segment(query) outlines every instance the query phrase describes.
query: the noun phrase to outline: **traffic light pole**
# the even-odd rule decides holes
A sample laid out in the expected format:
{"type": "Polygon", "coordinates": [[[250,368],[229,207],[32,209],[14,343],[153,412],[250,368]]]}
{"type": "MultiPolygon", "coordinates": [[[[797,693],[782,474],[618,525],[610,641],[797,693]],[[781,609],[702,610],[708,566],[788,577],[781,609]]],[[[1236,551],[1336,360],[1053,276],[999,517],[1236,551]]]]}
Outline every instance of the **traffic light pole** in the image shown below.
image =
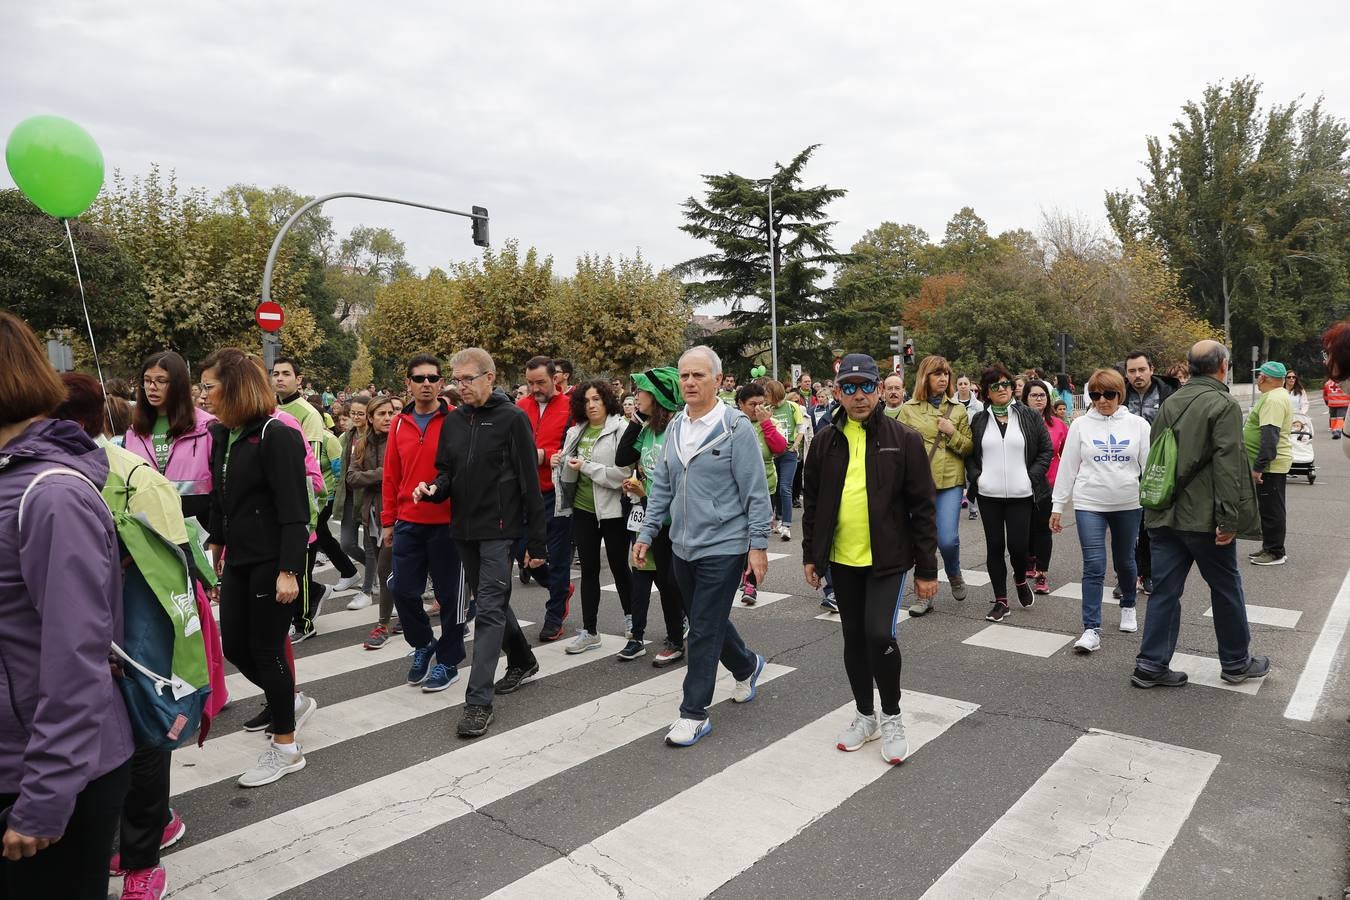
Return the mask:
{"type": "Polygon", "coordinates": [[[772,376],[775,381],[779,379],[779,364],[776,307],[776,262],[774,238],[772,178],[768,182],[768,213],[769,261],[771,300],[771,328],[772,376]]]}
{"type": "Polygon", "coordinates": [[[266,260],[261,291],[261,301],[266,302],[271,299],[270,292],[276,258],[283,240],[294,223],[307,211],[330,200],[341,198],[355,198],[404,205],[473,219],[475,244],[487,247],[487,231],[488,213],[484,207],[474,207],[472,213],[422,203],[375,195],[351,192],[340,192],[326,195],[313,199],[300,207],[284,222],[273,242],[266,260]]]}

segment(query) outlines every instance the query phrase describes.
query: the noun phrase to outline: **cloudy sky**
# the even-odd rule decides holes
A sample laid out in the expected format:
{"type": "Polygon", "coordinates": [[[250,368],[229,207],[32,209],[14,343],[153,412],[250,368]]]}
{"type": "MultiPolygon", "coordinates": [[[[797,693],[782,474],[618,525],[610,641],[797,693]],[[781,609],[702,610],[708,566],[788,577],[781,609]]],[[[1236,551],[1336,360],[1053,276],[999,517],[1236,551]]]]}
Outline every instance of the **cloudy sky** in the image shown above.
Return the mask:
{"type": "MultiPolygon", "coordinates": [[[[1340,0],[1292,3],[1210,2],[735,3],[459,2],[10,2],[0,3],[0,135],[31,114],[52,113],[72,117],[95,135],[111,168],[136,175],[155,161],[187,183],[215,190],[233,183],[285,184],[307,194],[360,190],[464,209],[475,203],[490,208],[494,242],[512,237],[552,254],[563,271],[583,252],[643,254],[663,267],[703,251],[678,230],[680,201],[701,191],[700,174],[733,171],[759,178],[809,144],[823,144],[806,176],[850,191],[833,209],[836,243],[844,248],[882,220],[916,223],[938,237],[953,211],[970,204],[997,230],[1037,226],[1043,208],[1101,217],[1103,190],[1135,185],[1147,135],[1164,133],[1182,105],[1211,83],[1250,73],[1263,82],[1270,102],[1323,94],[1332,113],[1350,118],[1350,3],[1340,0]]],[[[474,255],[467,221],[349,199],[327,208],[341,230],[359,224],[391,226],[419,269],[474,255]]]]}

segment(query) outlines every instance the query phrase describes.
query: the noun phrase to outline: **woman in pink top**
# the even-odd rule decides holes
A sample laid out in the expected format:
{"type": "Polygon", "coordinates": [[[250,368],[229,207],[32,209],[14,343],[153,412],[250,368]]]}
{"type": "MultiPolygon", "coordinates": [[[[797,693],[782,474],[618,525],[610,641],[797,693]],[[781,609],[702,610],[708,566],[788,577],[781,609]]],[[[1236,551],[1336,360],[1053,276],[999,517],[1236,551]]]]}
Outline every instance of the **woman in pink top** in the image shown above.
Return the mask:
{"type": "MultiPolygon", "coordinates": [[[[1033,589],[1036,594],[1048,594],[1050,590],[1047,577],[1052,551],[1052,536],[1049,525],[1052,501],[1048,498],[1034,504],[1031,523],[1031,547],[1027,575],[1028,580],[1034,580],[1033,589]]],[[[1068,426],[1053,414],[1049,392],[1045,382],[1038,380],[1028,380],[1021,393],[1021,402],[1043,417],[1051,438],[1053,456],[1046,476],[1053,490],[1062,452],[1068,435],[1068,426]]]]}
{"type": "Polygon", "coordinates": [[[185,360],[174,351],[153,353],[143,361],[136,391],[136,403],[131,427],[126,431],[123,442],[125,448],[143,458],[174,485],[180,496],[185,517],[199,517],[203,522],[208,508],[211,488],[210,460],[213,443],[207,427],[215,421],[214,417],[193,405],[190,374],[185,360]]]}

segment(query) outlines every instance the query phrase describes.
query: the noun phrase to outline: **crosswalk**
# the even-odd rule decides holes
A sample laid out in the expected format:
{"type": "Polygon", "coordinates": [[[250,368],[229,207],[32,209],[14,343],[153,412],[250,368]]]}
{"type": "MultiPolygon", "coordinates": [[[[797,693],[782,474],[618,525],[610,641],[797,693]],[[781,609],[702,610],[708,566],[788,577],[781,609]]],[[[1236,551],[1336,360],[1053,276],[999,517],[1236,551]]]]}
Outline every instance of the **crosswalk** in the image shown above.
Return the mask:
{"type": "MultiPolygon", "coordinates": [[[[555,704],[552,712],[470,742],[445,741],[432,755],[279,811],[266,805],[244,824],[188,841],[165,856],[175,897],[258,898],[289,894],[380,864],[384,854],[476,813],[565,784],[574,773],[620,752],[641,753],[657,768],[679,760],[682,783],[644,809],[623,811],[603,828],[551,849],[548,860],[522,859],[520,868],[484,886],[481,895],[504,898],[704,897],[743,876],[882,783],[910,777],[911,766],[889,767],[870,744],[857,754],[840,754],[833,742],[852,715],[852,704],[816,710],[800,722],[766,726],[755,707],[774,702],[773,688],[808,676],[772,661],[762,676],[763,698],[748,708],[732,707],[732,678],[723,670],[710,711],[717,737],[752,744],[744,754],[703,767],[706,749],[670,750],[660,742],[679,705],[685,671],[626,668],[639,678],[612,691],[555,704]]],[[[908,885],[902,895],[923,897],[1026,896],[1137,897],[1147,888],[1217,765],[1220,756],[1139,736],[1092,730],[1075,740],[1018,799],[997,814],[985,834],[972,834],[949,867],[930,884],[908,885]]],[[[403,654],[365,651],[354,645],[328,651],[302,648],[297,664],[303,686],[314,690],[352,673],[389,674],[388,686],[322,706],[299,735],[308,758],[317,762],[341,758],[354,741],[390,735],[421,721],[452,722],[447,713],[464,703],[465,678],[438,694],[424,694],[403,684],[403,654]]],[[[260,735],[229,730],[173,756],[173,801],[193,820],[197,796],[219,796],[265,745],[260,735]]],[[[978,736],[964,724],[982,709],[968,699],[909,690],[902,700],[912,760],[953,752],[978,736]]],[[[532,681],[550,685],[572,672],[614,660],[623,638],[604,634],[600,649],[570,656],[562,642],[535,647],[541,670],[532,681]]],[[[347,627],[355,640],[374,617],[364,610],[328,613],[317,624],[326,635],[347,627]]],[[[1019,640],[1035,641],[1039,632],[994,624],[976,634],[1026,632],[1019,640]]],[[[405,896],[436,896],[435,884],[400,884],[405,896]]],[[[1185,660],[1196,683],[1206,683],[1203,660],[1185,660]]],[[[298,786],[311,773],[301,772],[278,787],[298,786]]],[[[252,696],[236,678],[230,682],[240,698],[252,696]]],[[[1255,694],[1257,683],[1236,687],[1255,694]]]]}

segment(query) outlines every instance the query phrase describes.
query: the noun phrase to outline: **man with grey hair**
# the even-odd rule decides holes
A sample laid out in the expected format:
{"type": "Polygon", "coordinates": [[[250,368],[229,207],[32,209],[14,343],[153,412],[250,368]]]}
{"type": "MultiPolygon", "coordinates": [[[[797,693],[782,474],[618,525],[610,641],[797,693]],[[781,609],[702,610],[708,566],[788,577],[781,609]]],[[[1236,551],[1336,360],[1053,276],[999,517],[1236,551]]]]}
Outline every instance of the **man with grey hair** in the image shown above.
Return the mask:
{"type": "Polygon", "coordinates": [[[704,345],[687,350],[678,363],[680,383],[686,406],[668,425],[664,445],[654,468],[645,519],[633,548],[634,568],[644,567],[649,549],[663,523],[669,516],[674,573],[685,600],[689,625],[683,698],[678,718],[664,739],[669,746],[691,746],[712,730],[706,710],[712,701],[719,660],[736,678],[733,700],[740,704],[754,699],[765,658],[749,650],[728,617],[743,574],[752,572],[761,583],[766,575],[770,509],[762,452],[752,424],[742,412],[719,402],[717,395],[722,365],[716,353],[704,345]]]}
{"type": "Polygon", "coordinates": [[[1165,400],[1152,425],[1151,441],[1155,446],[1170,427],[1176,440],[1175,486],[1168,506],[1145,510],[1144,523],[1149,532],[1155,589],[1149,601],[1132,683],[1138,688],[1185,685],[1187,674],[1169,669],[1180,627],[1182,594],[1192,565],[1197,565],[1210,590],[1222,680],[1233,685],[1268,674],[1269,658],[1250,654],[1250,636],[1240,571],[1237,566],[1235,538],[1260,538],[1260,523],[1257,499],[1243,438],[1241,410],[1225,384],[1230,362],[1226,347],[1209,339],[1193,345],[1188,356],[1192,379],[1165,400]]]}
{"type": "Polygon", "coordinates": [[[535,439],[525,414],[495,383],[495,366],[490,355],[480,348],[467,348],[451,357],[452,385],[458,387],[463,403],[446,418],[441,430],[435,464],[438,475],[433,483],[420,482],[411,493],[414,503],[452,501],[450,530],[461,558],[469,588],[476,595],[477,611],[473,660],[463,716],[457,728],[458,736],[469,739],[484,734],[492,721],[494,694],[513,692],[540,667],[509,605],[516,541],[526,538],[526,567],[537,568],[546,557],[546,518],[538,478],[535,439]],[[493,678],[503,646],[507,654],[507,671],[494,687],[493,678]]]}

